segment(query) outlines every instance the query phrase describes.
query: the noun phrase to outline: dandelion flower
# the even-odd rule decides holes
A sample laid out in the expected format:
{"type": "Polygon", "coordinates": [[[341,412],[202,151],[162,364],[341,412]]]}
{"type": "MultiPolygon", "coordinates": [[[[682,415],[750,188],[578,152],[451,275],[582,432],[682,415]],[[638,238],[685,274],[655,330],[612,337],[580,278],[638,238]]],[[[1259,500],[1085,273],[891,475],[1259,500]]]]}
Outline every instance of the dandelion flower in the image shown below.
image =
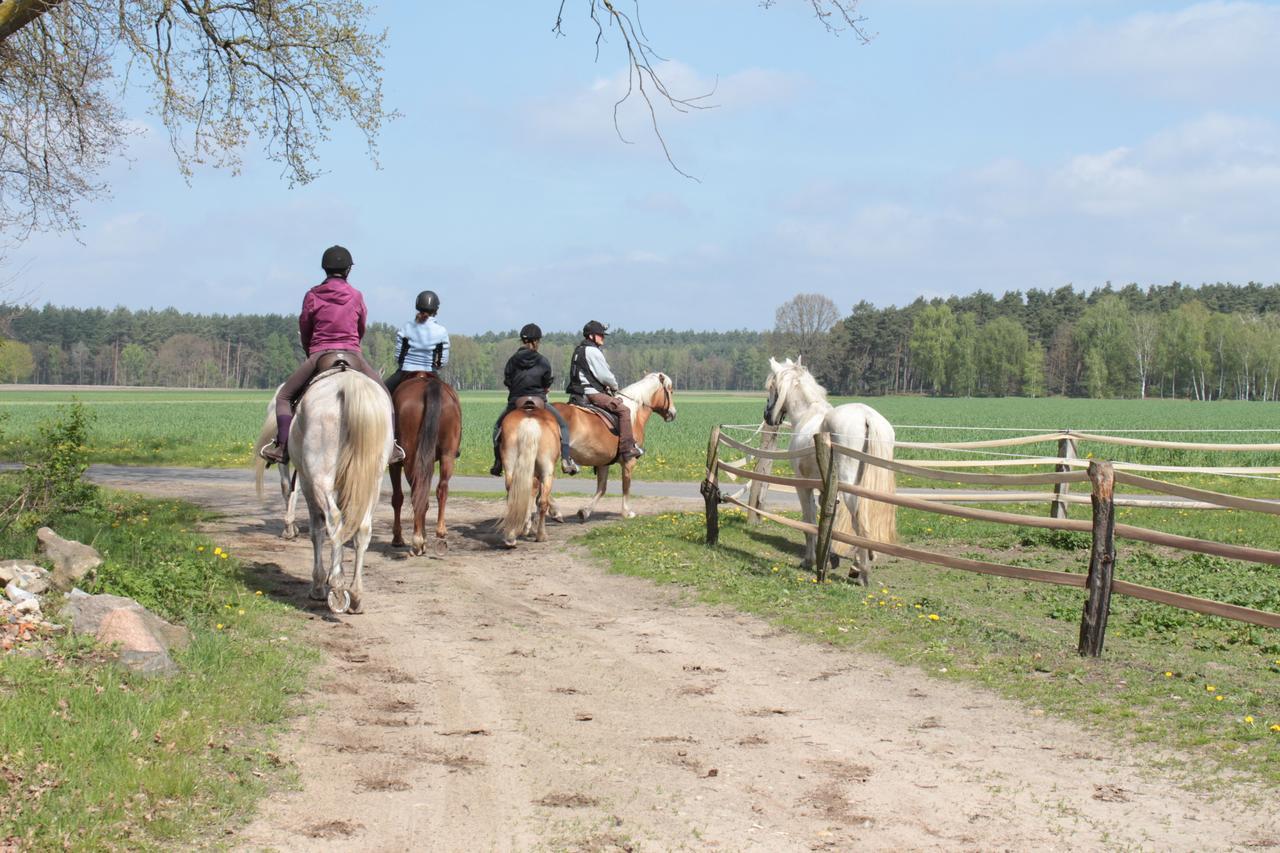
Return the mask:
{"type": "Polygon", "coordinates": [[[1250,715],[1248,715],[1243,718],[1243,720],[1246,724],[1251,725],[1254,723],[1254,718],[1250,715]]]}
{"type": "Polygon", "coordinates": [[[255,592],[256,597],[257,596],[262,596],[264,595],[263,591],[259,590],[255,592]]]}
{"type": "Polygon", "coordinates": [[[1223,701],[1225,697],[1223,695],[1219,694],[1214,697],[1215,701],[1223,701]]]}
{"type": "Polygon", "coordinates": [[[1275,732],[1280,733],[1280,724],[1274,724],[1268,728],[1269,730],[1275,732]]]}
{"type": "Polygon", "coordinates": [[[930,621],[940,621],[940,616],[936,613],[932,613],[927,616],[930,621]]]}
{"type": "Polygon", "coordinates": [[[1212,685],[1206,685],[1205,689],[1207,693],[1208,692],[1214,692],[1216,691],[1216,687],[1212,685]]]}
{"type": "Polygon", "coordinates": [[[197,551],[202,553],[205,549],[205,547],[201,545],[202,546],[197,546],[197,551]]]}
{"type": "Polygon", "coordinates": [[[219,555],[221,559],[225,559],[224,560],[228,558],[228,553],[224,552],[219,555]]]}
{"type": "Polygon", "coordinates": [[[1166,671],[1163,675],[1167,678],[1171,678],[1174,674],[1170,671],[1166,671]]]}
{"type": "Polygon", "coordinates": [[[221,630],[225,627],[223,623],[217,623],[216,628],[217,630],[221,630]]]}
{"type": "Polygon", "coordinates": [[[245,611],[244,609],[240,609],[237,611],[239,616],[240,614],[241,616],[245,615],[245,611]]]}

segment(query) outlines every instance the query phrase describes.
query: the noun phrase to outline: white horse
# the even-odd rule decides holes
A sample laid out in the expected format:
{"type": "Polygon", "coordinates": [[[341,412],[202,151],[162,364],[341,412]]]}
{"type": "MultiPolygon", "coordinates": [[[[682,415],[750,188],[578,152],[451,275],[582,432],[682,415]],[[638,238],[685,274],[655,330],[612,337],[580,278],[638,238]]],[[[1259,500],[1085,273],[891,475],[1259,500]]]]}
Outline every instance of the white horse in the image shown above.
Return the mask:
{"type": "MultiPolygon", "coordinates": [[[[793,429],[790,448],[797,450],[813,448],[815,434],[826,431],[836,442],[887,460],[893,460],[895,433],[889,422],[871,407],[856,402],[834,407],[827,400],[826,393],[799,360],[779,362],[770,358],[771,373],[766,385],[768,395],[764,418],[769,425],[776,426],[789,419],[793,429]]],[[[856,535],[882,542],[892,542],[896,537],[896,505],[863,499],[844,492],[843,498],[856,535]]],[[[871,465],[863,465],[853,458],[836,453],[837,480],[890,494],[896,490],[893,470],[871,465]]],[[[869,583],[869,568],[876,555],[870,550],[857,547],[854,551],[854,569],[850,571],[865,585],[869,583]]],[[[797,489],[804,522],[816,524],[817,510],[813,489],[797,489]]],[[[809,454],[792,462],[798,477],[809,479],[820,478],[815,454],[809,454]]],[[[815,561],[816,536],[807,533],[803,567],[812,567],[815,561]]],[[[838,559],[832,554],[833,568],[838,559]]]]}
{"type": "MultiPolygon", "coordinates": [[[[314,558],[310,597],[319,600],[328,599],[330,608],[338,612],[362,612],[364,556],[371,538],[373,512],[380,497],[383,474],[393,449],[391,406],[386,393],[367,377],[355,370],[342,370],[315,381],[300,401],[290,431],[288,446],[297,481],[297,489],[307,501],[314,558]],[[349,584],[342,588],[344,544],[351,539],[356,554],[349,584]],[[326,570],[323,553],[326,536],[330,547],[330,561],[326,570]]],[[[274,431],[274,409],[270,410],[262,432],[274,431]]],[[[289,504],[291,489],[286,489],[288,470],[281,470],[282,489],[289,504]]],[[[259,485],[265,464],[260,458],[256,465],[259,485]]],[[[287,535],[290,517],[285,517],[287,535]]]]}
{"type": "MultiPolygon", "coordinates": [[[[295,539],[297,535],[296,516],[296,506],[298,495],[296,474],[292,470],[290,461],[278,465],[281,492],[285,505],[285,511],[282,538],[289,540],[295,539]]],[[[276,399],[274,395],[267,405],[266,419],[258,440],[254,447],[254,456],[256,463],[256,487],[259,498],[263,496],[263,482],[265,470],[265,462],[258,453],[262,448],[274,442],[277,436],[276,399]]]]}

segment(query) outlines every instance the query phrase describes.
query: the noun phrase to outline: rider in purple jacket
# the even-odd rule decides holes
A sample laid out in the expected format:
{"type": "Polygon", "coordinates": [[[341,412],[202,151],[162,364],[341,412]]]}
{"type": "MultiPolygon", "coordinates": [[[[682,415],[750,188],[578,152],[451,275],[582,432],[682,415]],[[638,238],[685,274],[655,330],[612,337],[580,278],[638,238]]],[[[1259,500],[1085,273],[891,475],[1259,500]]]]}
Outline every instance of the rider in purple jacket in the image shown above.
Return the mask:
{"type": "MultiPolygon", "coordinates": [[[[351,367],[359,370],[386,390],[381,376],[363,357],[360,343],[365,331],[367,311],[362,294],[346,281],[353,263],[349,251],[341,246],[332,246],[322,255],[322,267],[327,275],[325,281],[309,290],[305,297],[299,319],[300,338],[308,357],[291,375],[276,394],[277,441],[260,449],[260,454],[269,461],[282,463],[288,460],[287,446],[293,415],[293,405],[316,370],[320,357],[330,353],[341,353],[351,367]]],[[[397,444],[391,461],[395,463],[397,454],[403,459],[403,452],[397,444]]]]}

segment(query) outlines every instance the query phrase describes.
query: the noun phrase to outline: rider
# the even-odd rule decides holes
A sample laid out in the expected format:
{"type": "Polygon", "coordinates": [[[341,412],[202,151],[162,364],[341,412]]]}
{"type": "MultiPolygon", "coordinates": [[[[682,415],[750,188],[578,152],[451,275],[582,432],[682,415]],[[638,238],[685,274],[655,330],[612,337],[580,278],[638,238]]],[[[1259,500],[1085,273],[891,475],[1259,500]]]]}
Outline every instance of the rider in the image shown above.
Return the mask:
{"type": "Polygon", "coordinates": [[[426,371],[435,372],[448,363],[450,347],[448,331],[435,319],[441,305],[438,295],[429,289],[418,294],[415,303],[416,312],[414,319],[408,322],[397,332],[396,351],[397,370],[386,381],[387,388],[392,394],[405,377],[406,372],[426,371]]]}
{"type": "MultiPolygon", "coordinates": [[[[545,402],[554,378],[550,363],[538,350],[543,333],[537,324],[528,323],[520,331],[521,347],[508,359],[504,371],[504,383],[509,391],[507,406],[497,419],[493,428],[494,464],[490,470],[491,475],[498,476],[503,473],[500,444],[501,424],[506,415],[516,408],[516,401],[522,397],[539,397],[545,402]]],[[[580,468],[571,457],[569,427],[556,407],[547,405],[546,409],[554,415],[560,427],[562,471],[569,475],[577,474],[580,468]]]]}
{"type": "Polygon", "coordinates": [[[584,398],[594,406],[611,412],[618,416],[619,436],[619,459],[625,461],[641,456],[645,451],[634,442],[630,407],[617,395],[619,383],[610,369],[602,349],[607,335],[607,326],[594,319],[583,327],[583,339],[574,350],[570,365],[570,374],[566,389],[571,399],[584,398]]]}
{"type": "MultiPolygon", "coordinates": [[[[365,330],[367,311],[362,294],[346,281],[353,264],[350,252],[344,247],[336,245],[324,250],[320,264],[327,277],[322,283],[310,289],[305,297],[299,319],[300,340],[308,356],[277,392],[276,402],[277,436],[275,442],[260,449],[260,454],[270,462],[283,463],[288,460],[287,446],[293,415],[293,404],[316,371],[317,363],[325,353],[341,353],[349,365],[372,379],[385,390],[381,376],[363,357],[360,346],[365,330]]],[[[396,444],[390,462],[403,460],[403,450],[396,444]]]]}

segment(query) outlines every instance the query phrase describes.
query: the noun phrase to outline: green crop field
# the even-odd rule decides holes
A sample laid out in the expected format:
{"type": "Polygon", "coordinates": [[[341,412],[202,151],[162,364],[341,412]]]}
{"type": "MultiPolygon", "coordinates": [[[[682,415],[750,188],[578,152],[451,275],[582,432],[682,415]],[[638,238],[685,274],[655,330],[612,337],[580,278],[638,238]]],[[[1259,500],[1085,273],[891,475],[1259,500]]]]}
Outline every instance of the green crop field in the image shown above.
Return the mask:
{"type": "MultiPolygon", "coordinates": [[[[74,399],[93,411],[93,461],[143,465],[246,466],[270,396],[265,391],[153,390],[24,390],[11,386],[0,391],[0,461],[21,461],[38,452],[38,426],[74,399]]],[[[1280,442],[1280,405],[1269,403],[1005,398],[983,399],[886,397],[865,399],[895,425],[899,440],[952,441],[1003,437],[1012,429],[1040,432],[1067,428],[1103,432],[1134,430],[1139,437],[1200,442],[1280,442]]],[[[647,454],[636,469],[638,478],[653,480],[695,480],[702,477],[708,433],[715,424],[759,424],[764,395],[676,391],[678,417],[674,423],[651,420],[646,441],[647,454]]],[[[459,473],[482,474],[492,461],[488,435],[505,398],[498,392],[463,393],[464,434],[459,473]]],[[[1146,463],[1185,465],[1280,465],[1280,453],[1208,453],[1158,449],[1088,446],[1080,452],[1146,463]]],[[[1026,455],[1054,452],[1052,443],[995,452],[1026,455]]],[[[1250,481],[1248,492],[1266,491],[1274,480],[1250,481]]],[[[906,451],[903,458],[919,457],[922,451],[906,451]]],[[[727,433],[746,439],[748,430],[727,433]]]]}

